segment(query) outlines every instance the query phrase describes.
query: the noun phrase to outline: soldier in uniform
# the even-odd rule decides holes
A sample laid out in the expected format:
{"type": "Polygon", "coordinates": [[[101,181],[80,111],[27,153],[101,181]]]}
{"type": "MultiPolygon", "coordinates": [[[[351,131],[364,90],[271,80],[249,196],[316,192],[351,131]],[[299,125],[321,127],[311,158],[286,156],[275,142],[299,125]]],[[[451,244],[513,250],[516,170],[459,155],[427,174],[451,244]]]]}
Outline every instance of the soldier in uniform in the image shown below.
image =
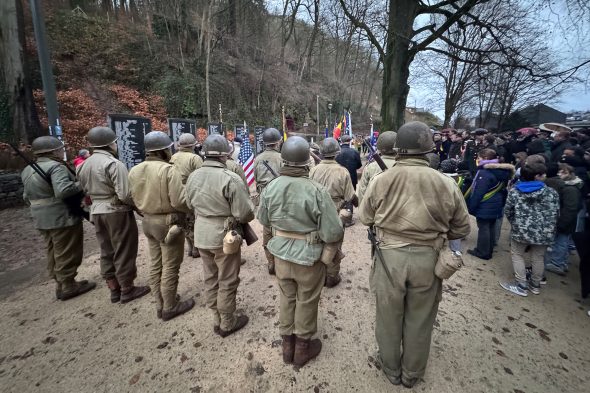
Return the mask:
{"type": "Polygon", "coordinates": [[[378,243],[373,247],[378,247],[381,252],[374,252],[370,278],[371,289],[376,296],[376,321],[375,332],[382,369],[392,384],[412,387],[424,374],[429,354],[431,334],[441,296],[442,280],[433,273],[445,239],[460,239],[470,234],[469,217],[463,196],[453,180],[430,168],[425,155],[435,147],[427,124],[415,121],[407,123],[398,130],[396,144],[398,159],[395,166],[374,177],[370,183],[359,208],[359,216],[363,224],[374,227],[378,243]]]}
{"type": "MultiPolygon", "coordinates": [[[[194,151],[195,146],[197,143],[195,136],[189,133],[184,133],[179,136],[178,143],[179,150],[171,157],[170,162],[181,175],[182,184],[185,185],[189,175],[194,171],[202,166],[203,160],[194,151]]],[[[195,219],[194,214],[190,213],[186,215],[184,228],[185,237],[189,247],[188,255],[194,258],[198,258],[200,256],[198,250],[194,245],[194,227],[195,219]]]]}
{"type": "Polygon", "coordinates": [[[83,233],[82,218],[78,215],[72,214],[65,200],[78,194],[82,191],[70,170],[66,166],[63,160],[64,154],[64,144],[56,138],[51,136],[42,136],[34,140],[32,144],[32,150],[37,158],[37,164],[50,180],[50,184],[30,166],[25,167],[21,175],[24,187],[23,199],[30,205],[35,227],[41,234],[44,239],[47,250],[47,266],[49,275],[56,283],[56,299],[65,300],[78,296],[95,288],[96,284],[85,280],[76,281],[77,270],[83,259],[83,233]]]}
{"type": "MultiPolygon", "coordinates": [[[[275,177],[263,163],[265,162],[271,167],[277,176],[282,165],[280,149],[280,143],[283,138],[278,130],[273,128],[270,128],[265,130],[262,136],[265,149],[262,153],[257,156],[254,162],[254,171],[257,191],[260,196],[264,189],[275,177]]],[[[268,271],[270,275],[275,275],[275,266],[273,254],[268,250],[267,246],[272,236],[270,228],[263,225],[263,246],[268,264],[268,271]]]]}
{"type": "Polygon", "coordinates": [[[282,338],[283,361],[301,367],[320,353],[322,344],[319,339],[311,339],[317,330],[318,305],[326,274],[326,266],[332,263],[334,257],[325,251],[334,250],[333,246],[342,240],[344,233],[343,227],[331,197],[324,187],[309,178],[308,162],[310,157],[309,144],[302,137],[292,136],[284,143],[281,154],[284,166],[280,170],[280,177],[270,183],[262,193],[257,218],[264,225],[272,229],[273,237],[268,244],[268,248],[275,258],[276,273],[280,290],[280,304],[279,327],[282,338]]]}
{"type": "Polygon", "coordinates": [[[249,320],[246,315],[236,315],[236,297],[239,280],[241,253],[240,247],[234,254],[224,254],[224,236],[232,231],[241,232],[241,225],[249,222],[254,219],[254,207],[250,199],[248,191],[241,178],[226,167],[226,163],[230,154],[230,149],[226,139],[220,135],[209,135],[203,143],[205,161],[202,167],[190,175],[186,185],[188,207],[193,209],[196,217],[195,236],[195,244],[199,249],[203,261],[204,279],[206,287],[206,303],[212,312],[214,332],[225,337],[243,328],[249,320]]]}
{"type": "Polygon", "coordinates": [[[178,225],[182,225],[184,213],[190,212],[186,205],[186,195],[180,174],[170,163],[172,142],[166,133],[159,131],[153,131],[145,135],[144,142],[146,154],[146,161],[132,168],[129,173],[129,179],[133,201],[139,210],[144,213],[143,230],[148,242],[150,260],[150,286],[156,300],[157,317],[167,321],[192,309],[195,303],[192,298],[181,302],[177,296],[177,290],[180,266],[183,260],[184,236],[178,225]]]}
{"type": "MultiPolygon", "coordinates": [[[[377,143],[377,150],[381,157],[387,168],[391,168],[395,163],[396,154],[394,150],[394,146],[396,141],[397,135],[394,131],[385,131],[378,136],[377,143]]],[[[383,171],[375,161],[374,161],[365,166],[359,183],[357,189],[357,194],[359,201],[362,201],[364,194],[372,178],[383,171]]]]}
{"type": "MultiPolygon", "coordinates": [[[[327,138],[323,140],[320,150],[323,160],[316,166],[310,170],[309,177],[313,180],[324,186],[330,195],[337,211],[343,209],[348,202],[358,207],[358,200],[355,194],[350,177],[349,172],[343,167],[335,161],[335,157],[340,153],[340,147],[336,139],[332,138],[327,138]]],[[[336,286],[341,281],[340,270],[340,264],[344,255],[341,251],[342,240],[337,246],[339,250],[336,254],[332,264],[327,269],[326,286],[329,288],[336,286]]]]}
{"type": "Polygon", "coordinates": [[[95,127],[89,131],[86,138],[90,146],[94,149],[94,153],[81,165],[77,169],[77,174],[81,185],[87,195],[91,197],[92,203],[90,208],[91,220],[94,224],[101,251],[100,267],[102,276],[106,281],[110,292],[110,299],[112,303],[120,302],[125,303],[149,293],[149,286],[134,286],[134,281],[137,275],[136,261],[138,249],[138,229],[133,210],[133,203],[130,192],[127,167],[116,158],[117,150],[117,135],[108,127],[95,127]]]}

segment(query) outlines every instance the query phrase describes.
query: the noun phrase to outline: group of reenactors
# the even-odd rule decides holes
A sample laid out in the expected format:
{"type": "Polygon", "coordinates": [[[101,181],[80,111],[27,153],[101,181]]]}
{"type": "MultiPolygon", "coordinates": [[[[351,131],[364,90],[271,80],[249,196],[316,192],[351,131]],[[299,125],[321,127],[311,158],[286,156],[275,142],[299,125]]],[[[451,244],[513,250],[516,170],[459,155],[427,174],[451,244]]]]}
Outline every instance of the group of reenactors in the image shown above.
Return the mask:
{"type": "Polygon", "coordinates": [[[356,193],[348,171],[335,160],[342,148],[334,138],[325,138],[319,146],[320,160],[310,149],[310,145],[304,138],[293,136],[284,141],[279,130],[269,128],[263,132],[264,151],[255,158],[256,195],[251,199],[242,167],[231,159],[232,147],[222,135],[209,135],[202,144],[204,160],[194,153],[196,139],[190,134],[180,135],[177,153],[172,154],[172,141],[166,133],[153,131],[145,135],[146,160],[129,171],[117,157],[117,136],[111,129],[99,126],[90,130],[86,138],[94,153],[74,173],[63,161],[64,145],[54,137],[40,137],[33,142],[32,149],[42,173],[28,166],[22,173],[25,190],[24,198],[30,203],[33,218],[47,245],[49,275],[57,282],[56,297],[64,301],[94,289],[96,283],[75,280],[77,269],[82,260],[82,220],[73,212],[69,198],[84,193],[101,250],[101,273],[109,288],[111,301],[125,303],[152,292],[156,300],[157,317],[167,321],[190,310],[195,304],[193,299],[181,300],[177,293],[180,266],[183,260],[185,237],[190,256],[202,258],[207,308],[211,311],[214,332],[224,338],[248,324],[248,316],[236,314],[236,299],[241,263],[241,246],[248,223],[256,217],[263,226],[263,243],[269,274],[276,275],[280,292],[279,330],[282,337],[282,354],[285,363],[301,367],[320,353],[322,344],[316,337],[318,306],[323,286],[332,287],[341,282],[340,269],[346,205],[359,206],[359,219],[375,232],[378,242],[373,244],[370,283],[376,298],[377,321],[375,330],[382,369],[392,383],[411,387],[423,376],[428,358],[432,328],[440,300],[442,284],[433,271],[445,240],[464,238],[469,232],[468,214],[462,195],[453,181],[429,167],[426,156],[434,147],[428,126],[412,121],[395,132],[383,132],[376,143],[386,168],[371,163],[366,166],[356,193]],[[140,213],[143,231],[149,245],[149,287],[135,285],[138,232],[135,213],[140,213]]]}

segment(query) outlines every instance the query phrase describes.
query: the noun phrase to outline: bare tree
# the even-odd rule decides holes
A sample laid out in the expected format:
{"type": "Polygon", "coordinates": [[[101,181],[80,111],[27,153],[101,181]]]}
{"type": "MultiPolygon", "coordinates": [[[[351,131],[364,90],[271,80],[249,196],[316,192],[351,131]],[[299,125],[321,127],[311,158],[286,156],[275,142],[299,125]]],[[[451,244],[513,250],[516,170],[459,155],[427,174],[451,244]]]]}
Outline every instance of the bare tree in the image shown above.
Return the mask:
{"type": "Polygon", "coordinates": [[[41,129],[33,99],[27,61],[25,54],[25,42],[22,4],[20,0],[2,0],[0,6],[0,92],[6,95],[7,102],[2,103],[8,107],[4,109],[8,116],[0,125],[3,134],[25,142],[30,142],[40,134],[41,129]]]}

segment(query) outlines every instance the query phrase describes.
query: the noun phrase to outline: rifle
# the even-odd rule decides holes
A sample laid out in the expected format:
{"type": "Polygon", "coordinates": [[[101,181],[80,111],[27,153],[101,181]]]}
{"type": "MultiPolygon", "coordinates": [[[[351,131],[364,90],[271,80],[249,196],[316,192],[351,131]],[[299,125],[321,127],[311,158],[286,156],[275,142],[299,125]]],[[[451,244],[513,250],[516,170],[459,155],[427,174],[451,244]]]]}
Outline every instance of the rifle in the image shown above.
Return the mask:
{"type": "Polygon", "coordinates": [[[366,141],[368,140],[364,140],[364,142],[363,142],[370,152],[373,159],[378,165],[382,171],[384,171],[388,169],[386,165],[379,154],[375,150],[372,145],[366,141]]]}
{"type": "MultiPolygon", "coordinates": [[[[69,211],[73,215],[78,216],[90,221],[89,213],[81,207],[81,203],[85,196],[83,192],[78,193],[62,199],[66,205],[69,211]]],[[[45,172],[43,170],[36,162],[29,160],[14,144],[10,144],[11,148],[15,151],[18,156],[25,161],[27,165],[31,167],[43,180],[45,180],[50,187],[53,187],[52,183],[51,176],[45,172]]],[[[68,170],[72,172],[71,168],[65,165],[68,170]]]]}
{"type": "Polygon", "coordinates": [[[370,226],[367,230],[368,234],[368,238],[371,242],[372,246],[371,252],[373,257],[376,254],[377,259],[381,262],[382,267],[384,270],[392,286],[395,286],[393,279],[390,273],[385,264],[384,258],[382,252],[378,246],[379,242],[376,237],[376,234],[373,226],[370,226]]]}
{"type": "Polygon", "coordinates": [[[278,178],[279,176],[272,168],[269,164],[268,161],[264,160],[262,162],[263,164],[266,168],[273,176],[274,178],[278,178]]]}
{"type": "Polygon", "coordinates": [[[311,156],[314,160],[317,165],[319,163],[323,160],[311,150],[310,149],[310,154],[311,156]]]}

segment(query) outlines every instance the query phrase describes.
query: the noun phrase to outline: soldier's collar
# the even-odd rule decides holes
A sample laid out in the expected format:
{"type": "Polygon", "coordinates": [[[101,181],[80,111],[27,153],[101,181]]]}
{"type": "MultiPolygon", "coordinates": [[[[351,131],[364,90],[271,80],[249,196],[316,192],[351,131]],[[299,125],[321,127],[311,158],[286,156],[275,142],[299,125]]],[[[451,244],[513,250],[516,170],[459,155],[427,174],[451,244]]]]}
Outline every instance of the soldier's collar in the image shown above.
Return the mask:
{"type": "Polygon", "coordinates": [[[211,167],[226,168],[226,165],[223,163],[219,161],[210,159],[205,159],[203,166],[211,167]]]}

